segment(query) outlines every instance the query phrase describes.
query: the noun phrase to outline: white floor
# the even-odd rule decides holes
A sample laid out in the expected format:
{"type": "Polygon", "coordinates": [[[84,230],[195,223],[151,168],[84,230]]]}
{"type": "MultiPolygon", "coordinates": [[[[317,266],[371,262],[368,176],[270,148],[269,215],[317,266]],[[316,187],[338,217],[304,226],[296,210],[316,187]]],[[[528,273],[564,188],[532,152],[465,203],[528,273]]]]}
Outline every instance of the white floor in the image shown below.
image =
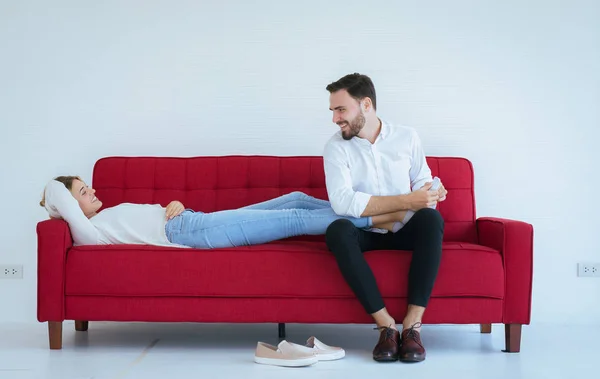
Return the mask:
{"type": "Polygon", "coordinates": [[[303,344],[312,334],[329,345],[343,346],[346,350],[346,359],[330,362],[320,362],[313,366],[302,368],[284,368],[254,364],[253,357],[256,341],[278,344],[276,324],[196,324],[90,323],[89,332],[75,332],[73,322],[65,322],[63,334],[63,350],[51,352],[47,346],[47,329],[45,324],[0,324],[0,379],[39,379],[206,378],[280,378],[283,374],[287,378],[368,378],[372,377],[415,378],[508,378],[512,379],[598,377],[600,353],[600,326],[588,327],[545,325],[524,326],[521,353],[508,354],[501,351],[504,347],[504,329],[502,325],[494,325],[492,334],[480,334],[476,325],[446,325],[426,326],[421,334],[427,350],[427,361],[418,364],[378,363],[372,360],[371,352],[379,334],[368,325],[287,325],[287,340],[303,344]]]}

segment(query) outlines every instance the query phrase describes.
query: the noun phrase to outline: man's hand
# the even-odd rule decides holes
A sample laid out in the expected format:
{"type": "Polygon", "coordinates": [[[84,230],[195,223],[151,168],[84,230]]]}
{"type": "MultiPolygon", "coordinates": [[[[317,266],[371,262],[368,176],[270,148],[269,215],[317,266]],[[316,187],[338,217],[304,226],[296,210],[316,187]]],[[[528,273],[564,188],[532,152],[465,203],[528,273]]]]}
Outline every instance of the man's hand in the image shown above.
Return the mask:
{"type": "Polygon", "coordinates": [[[409,199],[410,206],[410,210],[417,211],[424,208],[435,206],[440,198],[439,191],[430,191],[431,185],[432,187],[432,182],[427,182],[423,187],[418,190],[412,192],[408,195],[409,199]]]}
{"type": "Polygon", "coordinates": [[[448,192],[445,188],[441,182],[439,189],[438,187],[438,194],[439,198],[438,202],[442,202],[442,201],[446,200],[446,196],[448,192]]]}
{"type": "Polygon", "coordinates": [[[166,210],[166,219],[169,220],[181,214],[185,209],[182,203],[178,201],[173,201],[167,205],[166,210]]]}

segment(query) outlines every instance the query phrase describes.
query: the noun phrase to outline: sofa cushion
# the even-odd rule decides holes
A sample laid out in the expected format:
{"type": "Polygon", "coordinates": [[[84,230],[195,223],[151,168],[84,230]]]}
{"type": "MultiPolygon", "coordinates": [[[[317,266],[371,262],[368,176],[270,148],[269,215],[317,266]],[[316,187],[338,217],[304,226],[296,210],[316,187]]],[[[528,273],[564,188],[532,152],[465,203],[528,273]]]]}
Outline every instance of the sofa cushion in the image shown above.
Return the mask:
{"type": "MultiPolygon", "coordinates": [[[[272,297],[295,298],[349,298],[354,297],[339,271],[335,259],[322,242],[300,241],[279,241],[268,244],[230,249],[199,250],[129,245],[97,246],[81,246],[72,248],[67,256],[66,295],[130,296],[189,296],[212,297],[272,297]]],[[[432,297],[477,297],[502,298],[504,291],[504,275],[502,257],[498,251],[475,244],[450,242],[444,244],[440,269],[432,297]]],[[[384,297],[406,297],[408,273],[412,252],[381,250],[366,252],[366,259],[372,268],[384,297]]]]}

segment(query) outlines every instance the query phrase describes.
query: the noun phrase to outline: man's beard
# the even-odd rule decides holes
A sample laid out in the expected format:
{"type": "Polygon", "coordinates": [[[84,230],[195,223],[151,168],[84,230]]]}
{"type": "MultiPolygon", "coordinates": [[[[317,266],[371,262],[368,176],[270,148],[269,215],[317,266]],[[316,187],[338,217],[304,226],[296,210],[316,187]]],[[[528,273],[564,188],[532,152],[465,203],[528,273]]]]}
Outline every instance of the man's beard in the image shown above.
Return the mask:
{"type": "MultiPolygon", "coordinates": [[[[358,135],[364,126],[366,122],[364,115],[361,111],[355,118],[352,122],[348,123],[348,130],[342,130],[342,136],[345,140],[349,140],[358,135]]],[[[342,125],[347,122],[341,122],[342,125]]],[[[339,122],[338,125],[341,126],[339,122]]]]}

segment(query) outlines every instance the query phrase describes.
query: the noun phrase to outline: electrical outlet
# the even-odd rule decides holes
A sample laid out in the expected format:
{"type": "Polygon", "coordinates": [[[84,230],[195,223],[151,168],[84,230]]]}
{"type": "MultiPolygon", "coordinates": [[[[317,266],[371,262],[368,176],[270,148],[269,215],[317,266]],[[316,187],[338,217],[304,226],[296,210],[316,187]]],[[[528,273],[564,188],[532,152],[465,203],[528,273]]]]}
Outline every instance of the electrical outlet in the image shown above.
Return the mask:
{"type": "Polygon", "coordinates": [[[578,263],[578,276],[583,277],[600,277],[600,263],[578,263]]]}
{"type": "Polygon", "coordinates": [[[0,279],[22,279],[23,277],[23,266],[21,265],[0,265],[0,279]]]}

